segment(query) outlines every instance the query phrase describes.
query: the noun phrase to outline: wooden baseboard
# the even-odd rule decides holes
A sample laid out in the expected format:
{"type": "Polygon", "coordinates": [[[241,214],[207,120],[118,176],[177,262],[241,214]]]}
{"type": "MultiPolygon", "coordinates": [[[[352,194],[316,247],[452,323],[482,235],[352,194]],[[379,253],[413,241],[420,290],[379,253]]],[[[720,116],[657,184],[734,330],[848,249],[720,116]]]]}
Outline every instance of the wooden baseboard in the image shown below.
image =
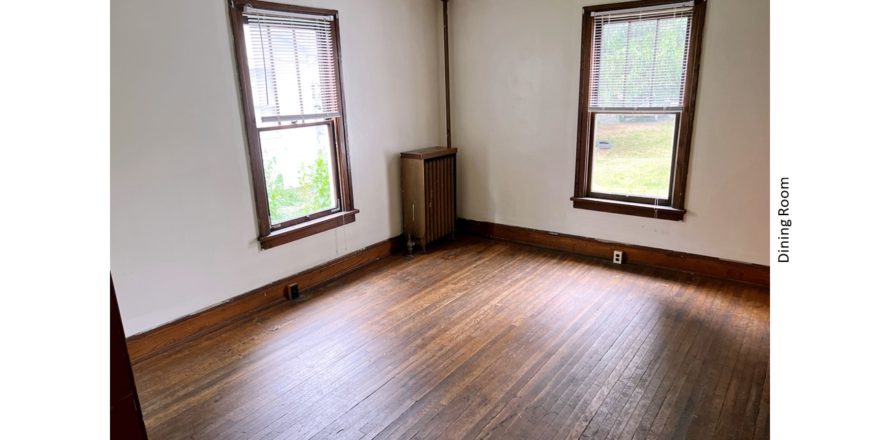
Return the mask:
{"type": "MultiPolygon", "coordinates": [[[[298,283],[301,291],[317,287],[377,260],[403,250],[403,241],[401,237],[393,237],[318,266],[274,282],[238,296],[205,310],[179,319],[143,333],[127,338],[128,351],[134,364],[163,352],[176,345],[210,333],[238,319],[284,302],[284,288],[291,283],[298,283]]],[[[679,271],[766,287],[770,285],[770,270],[768,266],[738,262],[700,255],[600,240],[584,237],[480,221],[458,219],[457,230],[467,234],[508,241],[599,258],[609,259],[615,249],[625,251],[625,263],[679,271]]]]}
{"type": "Polygon", "coordinates": [[[762,265],[738,262],[700,255],[600,240],[584,237],[553,232],[465,219],[458,219],[458,230],[468,234],[497,239],[610,260],[614,250],[622,250],[625,255],[625,263],[679,271],[716,278],[730,280],[765,287],[770,286],[770,267],[762,265]]]}
{"type": "Polygon", "coordinates": [[[401,251],[403,247],[403,239],[399,236],[385,240],[318,266],[274,282],[238,296],[205,310],[181,318],[153,329],[126,339],[130,356],[134,364],[161,353],[178,344],[189,341],[214,331],[235,320],[284,302],[285,298],[284,288],[291,283],[298,283],[301,292],[324,284],[377,260],[401,251]]]}

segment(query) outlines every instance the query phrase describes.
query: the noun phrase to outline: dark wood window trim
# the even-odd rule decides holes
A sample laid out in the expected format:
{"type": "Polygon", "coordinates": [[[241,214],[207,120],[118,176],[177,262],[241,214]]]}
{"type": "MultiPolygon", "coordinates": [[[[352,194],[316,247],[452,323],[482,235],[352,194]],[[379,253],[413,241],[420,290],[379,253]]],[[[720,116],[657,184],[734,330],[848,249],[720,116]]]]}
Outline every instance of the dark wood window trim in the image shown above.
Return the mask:
{"type": "Polygon", "coordinates": [[[584,197],[572,197],[573,205],[576,208],[600,211],[605,212],[638,216],[669,220],[682,220],[686,211],[668,206],[639,203],[584,197]]]}
{"type": "Polygon", "coordinates": [[[699,68],[706,0],[694,0],[688,58],[686,69],[683,105],[676,124],[677,141],[674,147],[670,197],[665,200],[659,200],[591,192],[590,177],[592,161],[593,127],[595,116],[589,107],[591,81],[590,76],[594,20],[591,13],[681,3],[683,0],[640,0],[583,7],[581,70],[575,182],[574,195],[571,199],[575,208],[669,220],[683,220],[685,209],[685,193],[689,162],[699,68]]]}
{"type": "Polygon", "coordinates": [[[230,0],[230,17],[239,81],[239,90],[242,105],[258,224],[258,240],[264,250],[354,222],[359,210],[355,209],[352,192],[344,93],[343,89],[338,11],[334,10],[306,7],[255,0],[230,0]],[[339,208],[315,213],[275,225],[271,224],[260,140],[260,131],[270,130],[278,127],[257,128],[243,27],[245,6],[266,10],[292,13],[333,16],[332,27],[335,55],[336,84],[339,96],[339,116],[326,118],[320,121],[297,125],[299,127],[324,124],[328,125],[335,148],[333,163],[336,172],[339,203],[339,208]]]}

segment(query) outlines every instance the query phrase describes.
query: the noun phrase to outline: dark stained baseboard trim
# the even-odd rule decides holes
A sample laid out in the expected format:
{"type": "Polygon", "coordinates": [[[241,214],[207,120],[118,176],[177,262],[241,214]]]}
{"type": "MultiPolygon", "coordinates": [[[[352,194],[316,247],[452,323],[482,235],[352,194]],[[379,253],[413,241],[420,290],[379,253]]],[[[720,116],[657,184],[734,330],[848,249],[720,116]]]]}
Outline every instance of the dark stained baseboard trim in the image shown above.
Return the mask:
{"type": "Polygon", "coordinates": [[[459,218],[457,229],[463,233],[535,246],[560,251],[610,260],[614,250],[622,250],[625,256],[623,263],[691,273],[703,276],[734,281],[769,288],[770,282],[770,267],[762,265],[738,262],[700,255],[600,240],[579,236],[459,218]]]}
{"type": "Polygon", "coordinates": [[[323,264],[268,284],[191,315],[186,316],[151,330],[126,338],[130,356],[133,363],[144,361],[177,345],[197,338],[217,330],[234,321],[278,304],[285,302],[285,287],[292,283],[298,283],[301,292],[327,283],[377,260],[403,251],[403,239],[397,236],[353,252],[323,264]]]}
{"type": "MultiPolygon", "coordinates": [[[[138,363],[182,343],[187,342],[217,330],[232,322],[270,307],[285,302],[284,288],[291,283],[298,283],[301,291],[320,286],[382,258],[403,251],[403,239],[399,235],[315,267],[266,285],[230,299],[205,310],[178,319],[151,330],[126,338],[132,363],[138,363]]],[[[585,237],[459,218],[457,230],[469,234],[609,260],[614,250],[624,250],[626,264],[654,267],[750,284],[770,288],[770,270],[768,266],[731,261],[713,257],[594,239],[585,237]]]]}

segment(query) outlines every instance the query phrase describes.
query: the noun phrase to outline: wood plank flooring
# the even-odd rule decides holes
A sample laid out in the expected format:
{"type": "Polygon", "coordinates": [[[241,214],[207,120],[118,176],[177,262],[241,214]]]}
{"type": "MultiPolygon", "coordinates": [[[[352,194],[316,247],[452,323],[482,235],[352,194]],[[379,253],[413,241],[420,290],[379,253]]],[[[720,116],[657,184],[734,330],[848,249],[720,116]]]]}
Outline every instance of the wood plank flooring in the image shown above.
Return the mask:
{"type": "Polygon", "coordinates": [[[150,439],[313,439],[336,438],[452,439],[467,438],[529,439],[579,438],[586,439],[769,439],[769,295],[764,289],[686,275],[625,266],[503,242],[464,237],[417,257],[389,257],[314,291],[309,300],[268,310],[133,366],[150,439]]]}

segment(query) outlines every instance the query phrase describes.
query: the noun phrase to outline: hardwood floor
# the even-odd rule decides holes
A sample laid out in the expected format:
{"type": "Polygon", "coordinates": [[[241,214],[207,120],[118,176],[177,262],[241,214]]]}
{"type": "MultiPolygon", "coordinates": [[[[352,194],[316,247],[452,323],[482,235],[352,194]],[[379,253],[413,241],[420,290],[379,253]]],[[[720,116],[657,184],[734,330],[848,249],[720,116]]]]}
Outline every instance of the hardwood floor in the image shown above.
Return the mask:
{"type": "Polygon", "coordinates": [[[688,438],[767,439],[769,435],[769,295],[764,289],[686,275],[625,266],[510,243],[465,237],[413,258],[389,257],[316,290],[306,302],[270,309],[134,366],[150,439],[198,438],[285,439],[357,438],[642,439],[688,438]]]}

